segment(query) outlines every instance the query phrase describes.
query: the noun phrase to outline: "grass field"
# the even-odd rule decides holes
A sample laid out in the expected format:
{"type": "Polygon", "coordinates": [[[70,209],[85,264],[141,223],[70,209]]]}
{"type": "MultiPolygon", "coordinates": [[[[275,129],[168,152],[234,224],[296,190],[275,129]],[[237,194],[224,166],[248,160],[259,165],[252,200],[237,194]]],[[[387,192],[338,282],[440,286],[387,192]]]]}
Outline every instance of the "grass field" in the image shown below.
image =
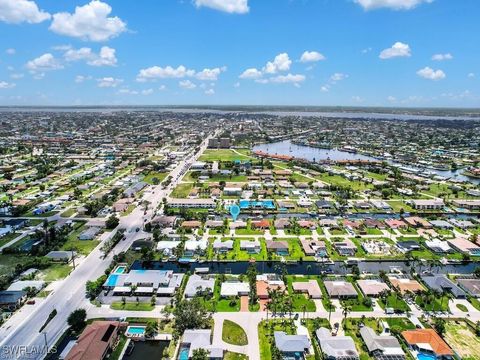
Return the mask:
{"type": "Polygon", "coordinates": [[[138,311],[150,311],[154,309],[154,305],[153,307],[150,303],[146,303],[126,302],[124,305],[123,303],[119,301],[120,302],[113,302],[110,306],[111,309],[116,310],[138,311]]]}
{"type": "Polygon", "coordinates": [[[231,352],[227,351],[225,354],[223,359],[226,360],[248,360],[248,358],[246,355],[238,353],[231,352]]]}
{"type": "Polygon", "coordinates": [[[480,338],[476,336],[472,330],[465,322],[461,321],[447,321],[446,326],[445,339],[450,346],[458,353],[463,360],[478,360],[480,357],[480,338]]]}
{"type": "Polygon", "coordinates": [[[246,152],[239,151],[243,155],[240,155],[229,149],[220,149],[218,150],[208,149],[200,156],[199,161],[226,161],[245,160],[249,160],[250,158],[244,154],[246,152]]]}
{"type": "Polygon", "coordinates": [[[60,280],[68,276],[70,273],[72,269],[68,264],[54,264],[42,271],[42,280],[48,282],[60,280]]]}
{"type": "Polygon", "coordinates": [[[0,246],[2,246],[6,244],[20,235],[20,233],[16,232],[12,232],[14,233],[10,233],[0,238],[0,246]]]}
{"type": "Polygon", "coordinates": [[[73,232],[69,234],[67,241],[62,245],[61,250],[69,250],[73,249],[79,253],[83,255],[87,255],[99,244],[99,240],[79,240],[78,236],[85,230],[85,225],[82,223],[76,223],[75,228],[73,232]]]}
{"type": "Polygon", "coordinates": [[[224,320],[223,324],[222,333],[222,340],[225,342],[233,345],[244,346],[248,344],[247,336],[243,328],[236,323],[229,320],[224,320]]]}
{"type": "Polygon", "coordinates": [[[169,173],[154,172],[150,172],[149,174],[144,177],[143,181],[144,181],[149,184],[152,185],[156,182],[152,179],[155,179],[156,178],[158,182],[156,183],[161,183],[166,177],[168,174],[169,173]]]}
{"type": "Polygon", "coordinates": [[[171,198],[187,198],[190,192],[193,188],[193,184],[191,183],[182,183],[178,185],[177,185],[173,191],[171,196],[173,197],[171,198]]]}

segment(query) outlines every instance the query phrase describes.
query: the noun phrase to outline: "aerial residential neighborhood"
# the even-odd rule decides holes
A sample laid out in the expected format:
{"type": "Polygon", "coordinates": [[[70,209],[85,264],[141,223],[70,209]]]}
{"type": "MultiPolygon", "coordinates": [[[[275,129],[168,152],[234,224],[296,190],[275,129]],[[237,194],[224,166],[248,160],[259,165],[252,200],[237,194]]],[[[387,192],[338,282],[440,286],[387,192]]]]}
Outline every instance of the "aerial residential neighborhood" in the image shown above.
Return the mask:
{"type": "Polygon", "coordinates": [[[108,0],[0,0],[0,360],[480,360],[480,71],[479,0],[200,0],[142,1],[108,0]]]}

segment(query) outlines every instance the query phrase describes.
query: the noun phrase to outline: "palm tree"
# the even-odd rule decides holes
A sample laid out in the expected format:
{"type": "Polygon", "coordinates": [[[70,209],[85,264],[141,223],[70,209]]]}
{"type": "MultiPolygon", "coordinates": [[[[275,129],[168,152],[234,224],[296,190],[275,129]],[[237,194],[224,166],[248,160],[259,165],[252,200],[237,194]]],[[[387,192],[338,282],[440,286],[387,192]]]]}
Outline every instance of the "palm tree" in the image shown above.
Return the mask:
{"type": "Polygon", "coordinates": [[[342,303],[342,308],[343,306],[342,313],[344,317],[344,321],[343,325],[344,331],[346,328],[346,319],[348,315],[351,311],[351,306],[349,306],[345,304],[342,303]]]}

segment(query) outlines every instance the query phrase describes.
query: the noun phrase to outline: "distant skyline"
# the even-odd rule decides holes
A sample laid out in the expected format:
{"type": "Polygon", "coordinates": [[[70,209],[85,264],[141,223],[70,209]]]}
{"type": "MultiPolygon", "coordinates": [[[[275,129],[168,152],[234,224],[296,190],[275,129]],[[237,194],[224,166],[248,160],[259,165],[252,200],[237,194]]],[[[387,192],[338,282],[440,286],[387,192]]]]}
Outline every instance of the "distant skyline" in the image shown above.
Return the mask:
{"type": "Polygon", "coordinates": [[[417,107],[480,107],[480,2],[476,0],[165,0],[158,1],[107,0],[0,0],[0,105],[40,105],[49,106],[88,105],[283,105],[417,107]]]}

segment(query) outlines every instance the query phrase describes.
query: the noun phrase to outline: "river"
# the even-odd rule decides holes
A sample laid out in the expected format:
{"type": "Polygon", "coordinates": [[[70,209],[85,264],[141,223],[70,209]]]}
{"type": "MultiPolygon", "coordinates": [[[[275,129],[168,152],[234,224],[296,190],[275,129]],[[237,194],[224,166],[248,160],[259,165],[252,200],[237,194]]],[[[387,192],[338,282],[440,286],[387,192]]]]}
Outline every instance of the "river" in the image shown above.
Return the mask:
{"type": "MultiPolygon", "coordinates": [[[[301,145],[294,144],[289,140],[279,142],[260,144],[253,147],[252,151],[261,151],[272,154],[281,155],[287,155],[305,159],[311,161],[332,160],[336,161],[343,160],[366,160],[375,161],[382,160],[371,156],[334,149],[324,149],[301,145]]],[[[451,171],[432,169],[428,168],[427,171],[436,175],[457,180],[463,182],[470,182],[476,184],[480,184],[480,179],[472,178],[461,174],[462,170],[451,171]]],[[[407,166],[391,161],[387,161],[395,166],[402,167],[406,167],[418,171],[426,170],[413,166],[407,166]]]]}

